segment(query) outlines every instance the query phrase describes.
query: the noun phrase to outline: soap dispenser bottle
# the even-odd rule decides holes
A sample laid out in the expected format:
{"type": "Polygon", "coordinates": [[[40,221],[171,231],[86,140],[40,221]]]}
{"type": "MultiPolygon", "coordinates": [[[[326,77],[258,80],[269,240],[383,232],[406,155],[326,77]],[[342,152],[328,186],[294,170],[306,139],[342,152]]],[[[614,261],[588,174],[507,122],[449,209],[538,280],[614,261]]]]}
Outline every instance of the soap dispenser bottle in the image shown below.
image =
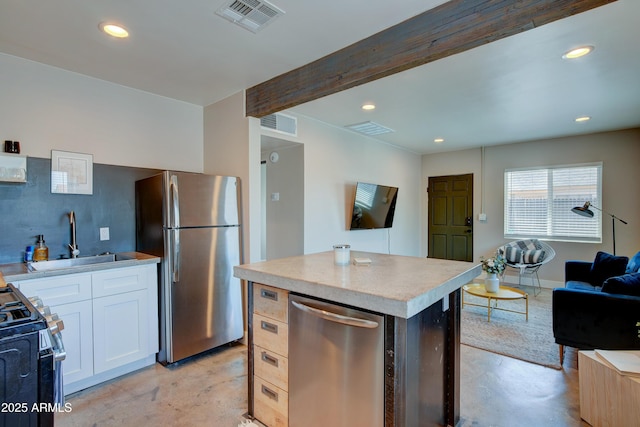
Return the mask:
{"type": "Polygon", "coordinates": [[[38,236],[38,240],[35,247],[33,255],[33,261],[48,261],[48,249],[45,244],[45,240],[42,234],[38,236]]]}

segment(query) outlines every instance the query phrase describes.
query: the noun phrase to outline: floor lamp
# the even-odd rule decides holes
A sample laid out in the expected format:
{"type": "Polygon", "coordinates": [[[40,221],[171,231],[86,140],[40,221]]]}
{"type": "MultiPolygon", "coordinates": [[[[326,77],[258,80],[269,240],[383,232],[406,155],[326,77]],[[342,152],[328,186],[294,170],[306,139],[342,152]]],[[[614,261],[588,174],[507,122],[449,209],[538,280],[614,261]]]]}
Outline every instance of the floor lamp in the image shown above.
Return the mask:
{"type": "Polygon", "coordinates": [[[614,215],[603,210],[593,205],[588,201],[581,207],[575,207],[570,210],[579,215],[586,217],[593,218],[594,214],[589,208],[591,207],[600,211],[605,214],[609,215],[612,220],[613,244],[613,254],[616,255],[615,229],[615,219],[623,223],[623,224],[627,224],[627,222],[619,218],[614,215]]]}

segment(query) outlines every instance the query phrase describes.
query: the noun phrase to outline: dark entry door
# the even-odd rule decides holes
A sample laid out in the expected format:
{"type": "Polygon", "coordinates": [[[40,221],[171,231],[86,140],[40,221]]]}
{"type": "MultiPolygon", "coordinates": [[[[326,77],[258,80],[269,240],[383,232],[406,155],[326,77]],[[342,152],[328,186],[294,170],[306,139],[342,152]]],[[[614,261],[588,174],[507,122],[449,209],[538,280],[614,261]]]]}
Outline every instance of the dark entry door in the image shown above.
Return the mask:
{"type": "Polygon", "coordinates": [[[430,177],[428,185],[428,257],[433,258],[466,261],[473,261],[473,174],[450,176],[430,177]]]}

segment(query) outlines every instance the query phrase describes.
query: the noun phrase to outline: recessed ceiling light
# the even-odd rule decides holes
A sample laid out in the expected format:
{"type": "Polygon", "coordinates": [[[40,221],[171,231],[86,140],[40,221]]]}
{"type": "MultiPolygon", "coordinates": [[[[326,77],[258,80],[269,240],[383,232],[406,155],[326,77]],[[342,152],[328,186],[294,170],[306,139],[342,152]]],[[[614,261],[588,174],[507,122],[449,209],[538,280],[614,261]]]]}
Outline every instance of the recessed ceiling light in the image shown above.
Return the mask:
{"type": "Polygon", "coordinates": [[[371,103],[367,103],[361,106],[363,107],[360,107],[364,110],[374,110],[376,108],[375,104],[371,103]]]}
{"type": "Polygon", "coordinates": [[[564,59],[573,59],[581,57],[586,55],[592,52],[594,48],[593,46],[583,46],[571,50],[565,53],[562,57],[564,59]]]}
{"type": "Polygon", "coordinates": [[[117,38],[127,38],[129,35],[128,31],[123,27],[115,24],[109,23],[101,23],[99,26],[100,29],[107,34],[117,38]]]}
{"type": "Polygon", "coordinates": [[[592,119],[591,118],[590,116],[580,116],[575,119],[575,122],[579,123],[586,122],[592,119]]]}
{"type": "Polygon", "coordinates": [[[438,138],[434,139],[435,144],[436,143],[440,143],[444,142],[444,139],[442,138],[438,138]]]}

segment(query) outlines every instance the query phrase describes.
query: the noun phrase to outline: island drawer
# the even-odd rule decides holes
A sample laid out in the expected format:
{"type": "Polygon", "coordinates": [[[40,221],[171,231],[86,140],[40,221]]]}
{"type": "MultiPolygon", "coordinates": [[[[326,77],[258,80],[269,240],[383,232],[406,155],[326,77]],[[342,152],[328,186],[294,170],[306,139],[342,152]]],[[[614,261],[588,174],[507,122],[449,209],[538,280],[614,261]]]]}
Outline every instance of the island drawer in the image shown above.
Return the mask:
{"type": "Polygon", "coordinates": [[[288,323],[288,291],[271,287],[258,283],[254,283],[253,290],[254,312],[277,320],[284,323],[288,323]]]}
{"type": "Polygon", "coordinates": [[[288,427],[288,393],[281,389],[257,376],[254,376],[254,417],[267,426],[272,427],[288,427]]]}
{"type": "Polygon", "coordinates": [[[288,355],[288,325],[284,323],[253,313],[253,343],[258,346],[267,349],[280,355],[287,357],[288,355]]]}
{"type": "Polygon", "coordinates": [[[254,374],[273,384],[284,391],[288,391],[288,358],[280,355],[267,349],[254,345],[254,374]]]}

